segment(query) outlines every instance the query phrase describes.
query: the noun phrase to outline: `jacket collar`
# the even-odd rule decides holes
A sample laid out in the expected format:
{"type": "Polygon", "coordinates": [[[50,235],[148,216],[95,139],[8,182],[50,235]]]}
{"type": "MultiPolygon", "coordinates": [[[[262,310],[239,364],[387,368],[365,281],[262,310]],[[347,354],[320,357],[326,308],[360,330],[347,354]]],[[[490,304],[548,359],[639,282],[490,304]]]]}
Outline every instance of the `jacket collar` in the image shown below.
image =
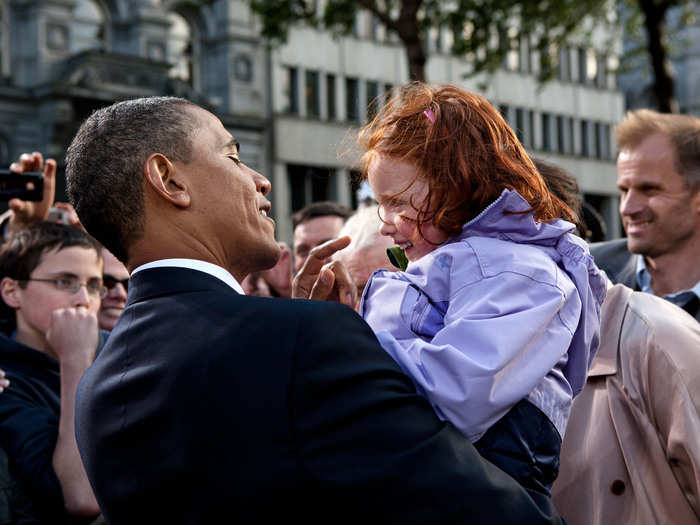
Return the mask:
{"type": "Polygon", "coordinates": [[[621,284],[617,284],[609,288],[602,306],[600,318],[601,319],[600,346],[589,371],[589,376],[596,376],[615,375],[618,370],[618,357],[622,326],[627,310],[628,302],[633,290],[621,284]]]}
{"type": "Polygon", "coordinates": [[[127,301],[127,307],[134,303],[158,296],[203,291],[216,291],[229,293],[235,296],[239,296],[230,286],[220,279],[207,273],[192,269],[177,267],[157,267],[155,268],[143,269],[130,277],[127,301]]]}

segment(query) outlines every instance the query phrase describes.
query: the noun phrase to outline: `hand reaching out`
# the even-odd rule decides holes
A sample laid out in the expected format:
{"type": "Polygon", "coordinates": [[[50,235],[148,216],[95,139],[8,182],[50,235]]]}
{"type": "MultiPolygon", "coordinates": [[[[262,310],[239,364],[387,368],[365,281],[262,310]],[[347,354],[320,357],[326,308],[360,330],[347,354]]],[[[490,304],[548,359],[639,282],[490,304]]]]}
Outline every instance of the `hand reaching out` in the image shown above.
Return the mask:
{"type": "Polygon", "coordinates": [[[44,180],[43,191],[43,199],[37,202],[25,201],[16,198],[10,200],[8,204],[9,208],[13,212],[8,224],[8,232],[14,232],[25,228],[33,223],[46,220],[55,197],[56,160],[48,158],[45,163],[42,154],[38,152],[22,154],[17,162],[13,162],[10,166],[11,172],[20,173],[28,171],[43,171],[44,180]]]}
{"type": "Polygon", "coordinates": [[[350,244],[350,238],[346,236],[328,241],[312,249],[305,263],[294,279],[292,297],[341,302],[354,309],[357,297],[357,290],[348,271],[340,261],[333,261],[329,263],[324,263],[325,260],[336,252],[342,250],[350,244]]]}

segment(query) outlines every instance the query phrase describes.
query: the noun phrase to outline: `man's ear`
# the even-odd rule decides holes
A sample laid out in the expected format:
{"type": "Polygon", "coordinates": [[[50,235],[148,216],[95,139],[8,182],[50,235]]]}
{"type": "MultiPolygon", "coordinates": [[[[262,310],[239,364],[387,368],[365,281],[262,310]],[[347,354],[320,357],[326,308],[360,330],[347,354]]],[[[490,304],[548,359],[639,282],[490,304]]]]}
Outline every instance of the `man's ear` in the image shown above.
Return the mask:
{"type": "Polygon", "coordinates": [[[6,277],[0,281],[0,294],[4,302],[10,307],[17,310],[20,306],[21,302],[19,298],[19,284],[17,280],[6,277]]]}
{"type": "Polygon", "coordinates": [[[158,153],[154,153],[147,158],[144,168],[144,173],[146,180],[151,187],[157,194],[176,206],[183,208],[189,207],[191,199],[185,179],[182,175],[182,173],[178,173],[173,164],[166,156],[158,153]]]}

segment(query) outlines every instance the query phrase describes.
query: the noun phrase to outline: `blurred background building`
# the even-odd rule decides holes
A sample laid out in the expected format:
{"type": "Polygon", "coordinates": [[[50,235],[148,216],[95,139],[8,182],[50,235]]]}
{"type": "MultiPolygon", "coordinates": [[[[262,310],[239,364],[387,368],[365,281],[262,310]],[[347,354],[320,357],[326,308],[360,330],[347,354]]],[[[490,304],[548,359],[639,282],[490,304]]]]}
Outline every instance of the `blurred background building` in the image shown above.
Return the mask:
{"type": "MultiPolygon", "coordinates": [[[[407,81],[408,71],[404,50],[368,12],[357,15],[354,33],[341,38],[311,27],[294,27],[285,45],[270,49],[259,33],[259,25],[243,0],[215,0],[204,3],[155,0],[0,0],[0,163],[5,166],[21,152],[38,150],[56,158],[62,171],[65,150],[81,121],[95,109],[121,99],[162,94],[183,96],[213,111],[240,142],[242,160],[265,175],[274,183],[271,198],[280,240],[291,240],[291,213],[312,201],[329,199],[353,206],[357,204],[358,183],[353,176],[357,158],[352,146],[353,132],[371,117],[385,92],[407,81]]],[[[537,83],[538,60],[525,35],[509,50],[502,68],[493,75],[464,78],[470,67],[469,60],[449,55],[449,32],[431,31],[426,71],[429,82],[450,82],[481,93],[497,106],[517,131],[523,143],[535,155],[562,165],[576,176],[588,202],[606,219],[608,238],[620,237],[617,199],[613,127],[622,117],[626,105],[614,73],[623,45],[609,47],[609,35],[593,32],[591,43],[558,49],[557,78],[542,86],[537,83]]],[[[64,190],[60,176],[59,199],[64,190]]]]}

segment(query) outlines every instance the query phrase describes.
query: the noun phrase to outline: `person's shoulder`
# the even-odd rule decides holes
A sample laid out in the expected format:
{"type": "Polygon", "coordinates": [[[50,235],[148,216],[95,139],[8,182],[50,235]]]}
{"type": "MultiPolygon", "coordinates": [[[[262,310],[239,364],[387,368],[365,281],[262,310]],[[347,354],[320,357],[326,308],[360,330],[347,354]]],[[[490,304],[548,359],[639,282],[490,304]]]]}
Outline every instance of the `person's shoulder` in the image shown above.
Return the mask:
{"type": "Polygon", "coordinates": [[[589,249],[594,258],[601,257],[606,257],[618,254],[628,254],[630,253],[627,248],[627,238],[622,238],[613,240],[593,243],[589,244],[589,249]]]}
{"type": "Polygon", "coordinates": [[[623,348],[636,349],[640,358],[653,361],[660,358],[667,360],[678,370],[692,371],[693,375],[700,374],[700,323],[682,309],[662,298],[643,292],[632,292],[627,303],[628,307],[622,337],[623,348]],[[626,340],[632,344],[624,344],[626,340]]]}
{"type": "Polygon", "coordinates": [[[476,261],[483,276],[488,278],[499,277],[506,273],[517,274],[527,277],[537,282],[553,285],[558,281],[558,274],[557,265],[542,247],[533,244],[514,242],[509,240],[489,237],[469,237],[463,241],[468,244],[473,251],[476,261]]]}

